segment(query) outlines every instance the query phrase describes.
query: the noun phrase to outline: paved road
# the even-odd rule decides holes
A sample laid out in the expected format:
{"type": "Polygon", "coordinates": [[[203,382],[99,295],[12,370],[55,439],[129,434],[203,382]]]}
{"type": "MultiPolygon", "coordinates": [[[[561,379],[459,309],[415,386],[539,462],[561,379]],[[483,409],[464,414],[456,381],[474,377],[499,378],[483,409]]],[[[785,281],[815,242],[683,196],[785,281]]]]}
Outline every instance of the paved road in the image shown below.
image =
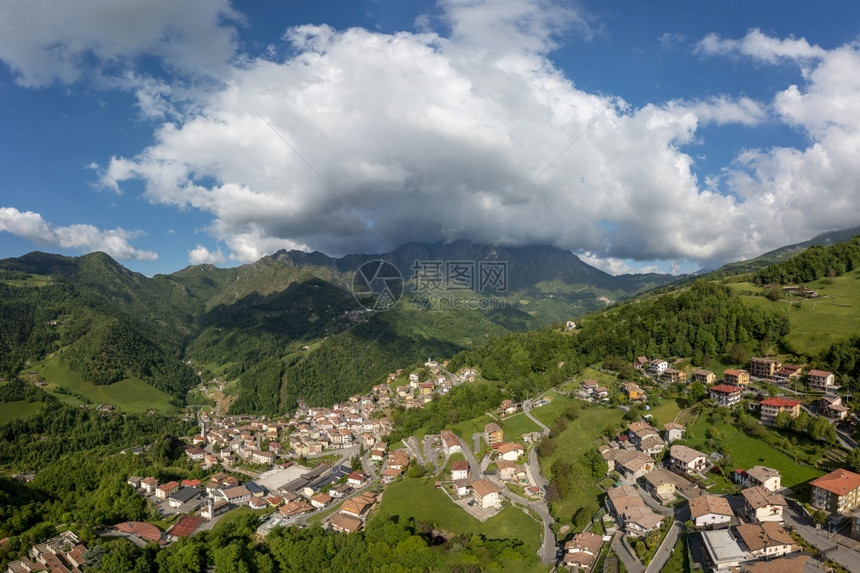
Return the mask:
{"type": "Polygon", "coordinates": [[[663,542],[657,551],[646,569],[646,573],[657,573],[662,570],[668,560],[671,557],[682,530],[682,526],[680,522],[674,521],[663,542]]]}
{"type": "Polygon", "coordinates": [[[424,460],[422,456],[421,448],[419,446],[415,437],[411,435],[404,443],[407,447],[413,454],[415,456],[418,463],[424,465],[424,460]]]}
{"type": "Polygon", "coordinates": [[[858,447],[858,443],[846,432],[837,428],[836,431],[837,436],[841,444],[848,449],[852,450],[857,447],[858,447]]]}
{"type": "Polygon", "coordinates": [[[801,510],[791,502],[784,512],[785,522],[792,527],[803,539],[820,550],[829,559],[845,567],[850,571],[860,571],[860,553],[846,547],[837,544],[834,540],[829,538],[825,531],[817,529],[801,510]]]}
{"type": "Polygon", "coordinates": [[[438,466],[438,458],[436,450],[434,448],[434,443],[437,436],[433,434],[429,434],[424,436],[424,448],[423,453],[426,463],[432,463],[434,467],[434,473],[438,466]]]}
{"type": "Polygon", "coordinates": [[[477,452],[481,450],[481,440],[484,434],[480,432],[477,432],[472,435],[473,441],[473,452],[477,452]]]}
{"type": "Polygon", "coordinates": [[[546,503],[542,501],[531,501],[513,493],[505,487],[496,476],[493,480],[500,488],[502,495],[511,500],[514,504],[527,507],[539,515],[543,525],[544,530],[542,544],[539,554],[544,564],[555,564],[557,561],[557,540],[552,527],[554,520],[550,514],[546,503]]]}
{"type": "Polygon", "coordinates": [[[480,480],[482,477],[481,466],[472,451],[467,444],[465,440],[459,439],[463,454],[470,466],[470,472],[473,480],[480,480]]]}
{"type": "Polygon", "coordinates": [[[369,475],[371,480],[375,481],[378,477],[374,463],[369,459],[370,455],[370,450],[368,450],[361,456],[361,461],[362,469],[365,474],[369,475]]]}
{"type": "Polygon", "coordinates": [[[627,543],[623,542],[624,534],[618,532],[613,538],[611,546],[615,553],[623,564],[628,573],[644,573],[645,569],[644,567],[632,551],[627,543]]]}
{"type": "Polygon", "coordinates": [[[531,409],[531,401],[526,399],[523,403],[523,410],[527,417],[535,423],[541,428],[544,435],[549,435],[550,431],[549,427],[533,416],[530,411],[531,409]]]}

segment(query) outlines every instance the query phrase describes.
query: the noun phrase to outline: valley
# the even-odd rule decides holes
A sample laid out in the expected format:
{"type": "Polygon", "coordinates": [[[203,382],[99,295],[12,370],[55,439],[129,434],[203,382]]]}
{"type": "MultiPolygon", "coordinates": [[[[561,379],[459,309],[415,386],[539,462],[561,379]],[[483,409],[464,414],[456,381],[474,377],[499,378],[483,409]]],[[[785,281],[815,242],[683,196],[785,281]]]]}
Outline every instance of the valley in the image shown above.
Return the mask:
{"type": "MultiPolygon", "coordinates": [[[[745,491],[737,472],[763,467],[780,475],[782,494],[801,510],[781,522],[812,549],[808,556],[840,571],[854,568],[851,552],[815,553],[816,537],[805,534],[807,526],[826,518],[838,531],[835,542],[851,550],[851,520],[821,510],[814,484],[838,471],[859,471],[852,390],[860,367],[857,272],[852,267],[796,285],[761,285],[758,272],[683,280],[589,314],[565,314],[539,329],[512,331],[510,319],[479,311],[426,311],[405,305],[383,312],[362,311],[342,288],[306,271],[285,271],[276,266],[296,256],[281,253],[258,269],[232,269],[217,279],[218,269],[203,267],[148,279],[123,272],[101,257],[77,261],[41,256],[5,264],[9,301],[17,300],[21,339],[22,370],[0,386],[0,424],[9,439],[0,456],[10,493],[3,532],[22,546],[54,534],[62,514],[82,545],[102,548],[95,570],[130,551],[134,559],[150,561],[146,542],[134,550],[108,533],[123,520],[151,525],[167,544],[158,559],[179,563],[187,546],[228,568],[333,558],[307,549],[309,540],[321,536],[339,545],[344,531],[362,542],[387,530],[416,552],[391,554],[387,559],[432,570],[470,563],[537,572],[587,559],[593,565],[647,571],[693,562],[712,568],[722,557],[707,550],[712,534],[690,522],[697,497],[734,500],[745,491]],[[88,473],[83,490],[70,497],[61,472],[72,462],[88,473]],[[219,556],[218,547],[252,543],[258,556],[219,556]],[[702,454],[702,466],[679,472],[681,451],[702,454]],[[38,456],[19,444],[37,434],[51,445],[38,456]],[[63,443],[56,438],[81,427],[81,439],[63,443]],[[257,272],[284,280],[267,290],[257,272]],[[639,522],[621,508],[642,504],[639,522]],[[171,534],[180,522],[201,533],[171,534]],[[672,546],[684,553],[682,563],[670,558],[672,546]],[[122,304],[106,306],[99,299],[120,297],[122,304]],[[108,362],[88,348],[108,349],[108,362]],[[143,476],[155,489],[140,493],[143,476]],[[60,414],[59,426],[45,416],[60,414]],[[833,376],[819,384],[820,371],[833,376]]],[[[743,511],[731,519],[749,522],[743,511]]]]}

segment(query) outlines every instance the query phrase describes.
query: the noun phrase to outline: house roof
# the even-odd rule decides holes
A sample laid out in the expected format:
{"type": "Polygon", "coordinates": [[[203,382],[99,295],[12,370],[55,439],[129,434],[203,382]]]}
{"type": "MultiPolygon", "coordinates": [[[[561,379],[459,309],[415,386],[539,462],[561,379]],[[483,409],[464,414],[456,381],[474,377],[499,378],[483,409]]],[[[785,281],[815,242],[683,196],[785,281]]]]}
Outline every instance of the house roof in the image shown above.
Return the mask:
{"type": "Polygon", "coordinates": [[[640,446],[642,450],[646,450],[656,446],[662,445],[665,446],[665,441],[658,435],[649,435],[642,439],[640,446]]]}
{"type": "Polygon", "coordinates": [[[582,532],[574,535],[574,537],[565,544],[565,551],[576,550],[576,549],[588,551],[596,555],[603,543],[603,539],[601,535],[589,532],[582,532]]]}
{"type": "Polygon", "coordinates": [[[616,454],[614,459],[617,464],[632,472],[637,472],[649,463],[654,463],[654,460],[648,455],[642,452],[635,450],[624,450],[616,454]]]}
{"type": "Polygon", "coordinates": [[[757,465],[745,471],[749,476],[763,483],[764,482],[774,477],[781,477],[780,473],[776,470],[765,466],[757,465]]]}
{"type": "Polygon", "coordinates": [[[643,431],[648,431],[656,433],[656,429],[647,422],[641,421],[636,421],[628,424],[628,431],[637,435],[643,431]]]}
{"type": "Polygon", "coordinates": [[[764,405],[781,408],[793,408],[800,405],[801,402],[794,400],[778,397],[773,397],[766,399],[759,403],[762,405],[764,405]]]}
{"type": "Polygon", "coordinates": [[[744,370],[736,369],[727,369],[725,370],[724,371],[724,376],[728,375],[729,376],[738,376],[742,374],[748,374],[748,372],[744,370]]]}
{"type": "Polygon", "coordinates": [[[674,422],[671,422],[664,424],[664,429],[667,430],[677,429],[680,430],[686,430],[685,426],[678,424],[674,422]]]}
{"type": "Polygon", "coordinates": [[[630,486],[620,486],[609,490],[607,494],[616,514],[623,515],[625,521],[637,524],[644,529],[649,530],[659,525],[663,518],[661,515],[657,514],[646,505],[635,489],[630,486]]]}
{"type": "Polygon", "coordinates": [[[469,471],[469,463],[466,461],[459,460],[452,462],[452,471],[469,471]]]}
{"type": "Polygon", "coordinates": [[[840,496],[844,495],[860,487],[860,475],[840,468],[809,483],[814,486],[836,494],[840,496]]]}
{"type": "Polygon", "coordinates": [[[759,561],[745,565],[745,573],[804,573],[806,565],[810,558],[810,555],[796,555],[791,557],[783,557],[768,561],[759,561]]]}
{"type": "Polygon", "coordinates": [[[780,493],[770,491],[760,486],[755,486],[744,490],[743,489],[742,494],[746,502],[755,509],[774,505],[785,506],[787,505],[786,501],[780,493]]]}
{"type": "Polygon", "coordinates": [[[676,488],[684,488],[690,485],[690,481],[673,472],[661,467],[651,472],[647,473],[643,478],[655,488],[668,483],[674,484],[676,488]]]}
{"type": "Polygon", "coordinates": [[[793,539],[778,522],[767,521],[762,524],[753,524],[749,523],[738,526],[736,530],[741,539],[750,550],[754,552],[769,547],[784,545],[792,545],[795,543],[793,539]]]}
{"type": "Polygon", "coordinates": [[[516,451],[524,451],[524,447],[520,444],[516,443],[504,443],[499,446],[498,450],[497,450],[499,454],[503,454],[516,451]]]}
{"type": "Polygon", "coordinates": [[[487,433],[502,432],[502,428],[497,424],[498,423],[492,422],[485,425],[485,432],[487,433]]]}
{"type": "Polygon", "coordinates": [[[709,514],[732,516],[733,512],[726,498],[720,496],[710,495],[702,495],[689,501],[690,514],[693,519],[709,514]]]}
{"type": "Polygon", "coordinates": [[[690,463],[701,457],[707,457],[705,454],[687,446],[681,445],[672,445],[670,451],[670,456],[684,463],[690,463]]]}
{"type": "Polygon", "coordinates": [[[185,503],[197,497],[203,495],[201,491],[195,488],[191,487],[182,487],[171,495],[170,499],[177,501],[181,503],[185,503]]]}
{"type": "Polygon", "coordinates": [[[222,490],[222,493],[226,499],[234,499],[238,498],[252,495],[250,491],[244,486],[235,486],[222,490]]]}
{"type": "Polygon", "coordinates": [[[348,532],[353,532],[359,530],[362,525],[362,519],[341,513],[338,513],[329,520],[329,525],[333,528],[348,532]]]}
{"type": "Polygon", "coordinates": [[[499,493],[499,489],[490,481],[486,479],[483,479],[472,482],[471,486],[474,491],[478,496],[482,498],[494,493],[499,493]]]}
{"type": "Polygon", "coordinates": [[[819,377],[824,378],[828,377],[832,375],[832,373],[828,371],[818,370],[811,370],[808,372],[808,376],[813,377],[819,377]]]}
{"type": "Polygon", "coordinates": [[[278,509],[279,513],[284,517],[288,517],[302,513],[308,512],[313,510],[313,507],[303,501],[292,501],[283,506],[278,509]]]}
{"type": "Polygon", "coordinates": [[[729,385],[718,385],[711,387],[709,391],[712,393],[723,394],[731,394],[740,393],[743,391],[740,387],[729,385]]]}

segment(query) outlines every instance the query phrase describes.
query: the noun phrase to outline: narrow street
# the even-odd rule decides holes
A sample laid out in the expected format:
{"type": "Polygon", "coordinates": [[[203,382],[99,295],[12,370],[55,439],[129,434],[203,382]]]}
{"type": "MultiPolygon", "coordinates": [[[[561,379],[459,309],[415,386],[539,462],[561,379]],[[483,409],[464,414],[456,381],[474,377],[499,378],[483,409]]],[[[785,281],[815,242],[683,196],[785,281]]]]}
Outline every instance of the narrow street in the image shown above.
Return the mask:
{"type": "Polygon", "coordinates": [[[615,553],[623,564],[628,573],[645,573],[645,568],[631,550],[628,543],[623,542],[625,534],[618,532],[613,538],[611,546],[615,553]]]}
{"type": "Polygon", "coordinates": [[[786,524],[791,526],[803,539],[820,550],[829,559],[841,565],[851,571],[860,571],[860,553],[851,549],[837,544],[834,539],[830,538],[824,530],[817,529],[801,510],[794,503],[790,503],[783,513],[786,524]]]}
{"type": "Polygon", "coordinates": [[[550,514],[546,503],[542,501],[531,501],[511,492],[496,478],[492,479],[500,488],[502,495],[510,499],[513,504],[529,508],[540,516],[543,526],[543,539],[540,554],[542,562],[546,564],[552,564],[556,563],[557,557],[557,541],[552,527],[554,520],[550,514]]]}
{"type": "Polygon", "coordinates": [[[468,462],[470,467],[470,475],[473,480],[478,480],[482,479],[481,465],[464,439],[459,439],[464,456],[468,462]]]}

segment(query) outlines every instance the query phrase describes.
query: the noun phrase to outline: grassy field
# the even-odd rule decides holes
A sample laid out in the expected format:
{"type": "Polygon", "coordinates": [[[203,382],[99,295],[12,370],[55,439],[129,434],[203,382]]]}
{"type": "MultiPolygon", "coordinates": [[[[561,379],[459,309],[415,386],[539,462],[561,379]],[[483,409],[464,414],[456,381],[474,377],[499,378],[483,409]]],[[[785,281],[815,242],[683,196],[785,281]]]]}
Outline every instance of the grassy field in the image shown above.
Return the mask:
{"type": "Polygon", "coordinates": [[[41,410],[42,402],[28,402],[24,400],[18,400],[20,401],[0,402],[0,424],[2,424],[20,418],[36,414],[41,410]]]}
{"type": "Polygon", "coordinates": [[[781,309],[789,312],[791,331],[786,339],[801,352],[812,354],[822,351],[834,342],[845,339],[860,332],[860,275],[860,271],[855,270],[840,277],[816,281],[805,286],[818,292],[819,297],[814,299],[806,299],[795,297],[784,298],[776,302],[772,302],[762,296],[754,296],[763,290],[751,283],[735,283],[728,285],[749,304],[781,309]]]}
{"type": "MultiPolygon", "coordinates": [[[[561,416],[562,412],[571,404],[575,403],[582,404],[582,401],[552,392],[548,392],[544,396],[547,400],[551,400],[547,404],[532,409],[531,414],[536,418],[548,426],[561,416]]],[[[604,425],[601,430],[605,427],[604,425]]]]}
{"type": "Polygon", "coordinates": [[[681,406],[678,399],[665,399],[657,406],[652,408],[647,412],[655,418],[658,425],[658,429],[662,431],[662,424],[672,422],[681,409],[681,406]]]}
{"type": "Polygon", "coordinates": [[[449,429],[466,441],[470,448],[472,446],[472,437],[474,433],[483,433],[485,425],[494,420],[485,414],[476,418],[459,422],[451,426],[449,429]]]}
{"type": "Polygon", "coordinates": [[[519,440],[524,433],[540,432],[541,428],[527,417],[523,412],[504,419],[501,422],[505,437],[507,441],[519,440]]]}
{"type": "MultiPolygon", "coordinates": [[[[568,427],[555,439],[556,449],[552,455],[540,460],[543,473],[551,480],[552,476],[550,469],[554,460],[561,459],[572,464],[589,449],[595,447],[594,442],[603,432],[608,425],[620,422],[625,414],[622,410],[615,408],[596,408],[582,410],[577,418],[569,423],[568,427]]],[[[570,494],[552,505],[553,515],[560,520],[569,521],[574,514],[582,508],[595,511],[599,508],[598,498],[604,492],[598,485],[598,479],[583,474],[577,479],[585,486],[570,494]]]]}
{"type": "Polygon", "coordinates": [[[1,282],[11,286],[28,287],[41,287],[46,286],[52,283],[52,278],[47,276],[35,274],[25,279],[2,279],[1,282]]]}
{"type": "MultiPolygon", "coordinates": [[[[48,390],[60,387],[70,392],[83,395],[94,404],[112,404],[122,411],[132,413],[143,413],[150,409],[165,413],[173,412],[177,409],[169,403],[170,396],[166,393],[153,387],[139,379],[127,379],[108,385],[96,385],[85,381],[76,373],[69,369],[68,365],[55,357],[47,359],[33,367],[49,383],[48,390]]],[[[66,396],[57,394],[61,400],[66,396]]]]}
{"type": "Polygon", "coordinates": [[[276,509],[271,507],[257,510],[253,510],[246,506],[242,506],[228,512],[224,516],[219,518],[212,530],[216,530],[224,527],[228,524],[246,515],[255,515],[259,517],[264,515],[268,515],[277,511],[276,509]]]}
{"type": "Polygon", "coordinates": [[[540,548],[542,529],[539,523],[519,509],[509,505],[496,515],[485,522],[480,522],[450,500],[444,492],[435,488],[430,480],[405,478],[388,486],[383,496],[380,511],[381,515],[411,517],[416,520],[432,522],[438,529],[449,532],[469,535],[481,534],[490,539],[519,539],[535,551],[540,548]]]}
{"type": "Polygon", "coordinates": [[[602,385],[611,389],[616,387],[618,383],[618,378],[616,375],[602,372],[594,368],[585,368],[581,373],[577,374],[567,383],[559,388],[564,391],[576,391],[584,380],[595,380],[602,385]]]}
{"type": "MultiPolygon", "coordinates": [[[[747,469],[756,465],[764,465],[778,470],[782,476],[782,485],[791,488],[820,476],[824,473],[819,469],[799,464],[795,459],[764,442],[748,435],[736,427],[728,423],[720,423],[716,426],[724,438],[722,442],[727,453],[739,469],[747,469]]],[[[709,454],[710,450],[706,446],[706,429],[711,426],[707,416],[703,414],[690,429],[693,435],[691,439],[686,441],[687,445],[709,454]]]]}

